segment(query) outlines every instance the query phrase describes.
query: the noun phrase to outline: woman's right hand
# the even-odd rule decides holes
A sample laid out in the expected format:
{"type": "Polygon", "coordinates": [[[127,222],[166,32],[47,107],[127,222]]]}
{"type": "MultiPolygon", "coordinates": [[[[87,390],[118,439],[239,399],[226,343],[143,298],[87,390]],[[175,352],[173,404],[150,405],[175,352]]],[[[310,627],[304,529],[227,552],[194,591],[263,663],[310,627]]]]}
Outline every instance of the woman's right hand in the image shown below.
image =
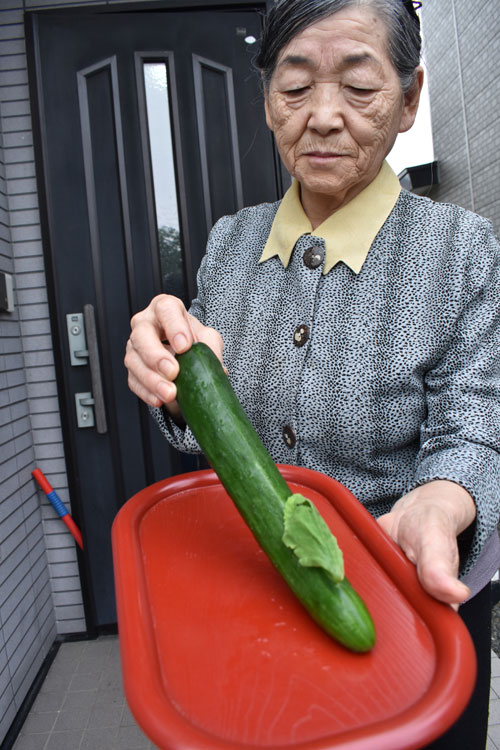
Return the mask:
{"type": "Polygon", "coordinates": [[[193,316],[189,314],[181,300],[173,296],[162,294],[154,298],[146,308],[135,315],[131,321],[131,332],[127,344],[124,362],[128,372],[128,386],[135,394],[150,406],[157,407],[165,404],[174,417],[178,412],[176,401],[176,388],[173,382],[177,376],[179,368],[175,355],[189,349],[193,342],[204,342],[215,352],[222,362],[223,340],[217,330],[205,326],[193,316]]]}

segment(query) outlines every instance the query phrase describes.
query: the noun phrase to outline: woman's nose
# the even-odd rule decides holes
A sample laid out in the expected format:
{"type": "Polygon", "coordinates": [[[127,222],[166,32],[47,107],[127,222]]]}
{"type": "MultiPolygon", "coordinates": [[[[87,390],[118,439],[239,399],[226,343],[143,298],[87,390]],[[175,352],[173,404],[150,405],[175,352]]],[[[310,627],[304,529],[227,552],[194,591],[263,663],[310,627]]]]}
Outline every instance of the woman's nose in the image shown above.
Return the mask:
{"type": "Polygon", "coordinates": [[[342,129],[344,125],[343,102],[341,93],[337,85],[329,84],[319,84],[315,89],[311,97],[310,102],[311,109],[308,124],[309,128],[314,130],[322,135],[326,135],[333,130],[338,130],[342,129]]]}

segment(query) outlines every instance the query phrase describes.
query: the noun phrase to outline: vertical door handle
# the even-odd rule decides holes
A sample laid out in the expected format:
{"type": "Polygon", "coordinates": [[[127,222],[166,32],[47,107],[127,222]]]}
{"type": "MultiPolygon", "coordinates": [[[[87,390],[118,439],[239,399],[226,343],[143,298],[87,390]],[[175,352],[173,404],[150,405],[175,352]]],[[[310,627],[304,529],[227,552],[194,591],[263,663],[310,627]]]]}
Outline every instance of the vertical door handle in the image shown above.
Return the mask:
{"type": "Polygon", "coordinates": [[[95,423],[97,432],[103,434],[107,432],[107,425],[104,396],[102,384],[100,362],[95,319],[94,308],[91,304],[86,304],[83,308],[86,336],[87,340],[88,360],[90,369],[92,388],[93,404],[95,415],[95,423]]]}

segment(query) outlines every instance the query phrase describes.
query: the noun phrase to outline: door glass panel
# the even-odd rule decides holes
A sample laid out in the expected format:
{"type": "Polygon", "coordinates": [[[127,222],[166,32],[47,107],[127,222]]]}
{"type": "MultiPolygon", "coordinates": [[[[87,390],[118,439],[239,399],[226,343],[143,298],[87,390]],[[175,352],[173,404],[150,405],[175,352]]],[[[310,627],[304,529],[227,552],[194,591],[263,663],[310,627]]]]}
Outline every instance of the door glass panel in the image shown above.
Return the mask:
{"type": "Polygon", "coordinates": [[[169,102],[168,75],[167,65],[163,62],[146,62],[144,66],[144,78],[149,136],[155,200],[159,249],[163,291],[184,298],[184,283],[183,260],[180,231],[169,102]]]}

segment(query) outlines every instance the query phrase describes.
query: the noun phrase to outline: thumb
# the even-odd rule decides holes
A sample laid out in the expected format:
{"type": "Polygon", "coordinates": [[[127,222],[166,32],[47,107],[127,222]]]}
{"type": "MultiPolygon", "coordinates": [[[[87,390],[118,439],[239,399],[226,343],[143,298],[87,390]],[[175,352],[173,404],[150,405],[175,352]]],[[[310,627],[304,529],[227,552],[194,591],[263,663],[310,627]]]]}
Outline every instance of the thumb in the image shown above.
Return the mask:
{"type": "Polygon", "coordinates": [[[393,513],[387,513],[378,517],[377,521],[380,527],[390,536],[396,541],[394,534],[395,519],[393,513]]]}
{"type": "Polygon", "coordinates": [[[467,599],[470,593],[469,588],[457,578],[458,558],[458,550],[452,549],[456,544],[455,540],[443,540],[439,541],[436,539],[421,547],[420,553],[417,557],[417,574],[424,589],[435,598],[445,603],[458,605],[467,599]]]}

